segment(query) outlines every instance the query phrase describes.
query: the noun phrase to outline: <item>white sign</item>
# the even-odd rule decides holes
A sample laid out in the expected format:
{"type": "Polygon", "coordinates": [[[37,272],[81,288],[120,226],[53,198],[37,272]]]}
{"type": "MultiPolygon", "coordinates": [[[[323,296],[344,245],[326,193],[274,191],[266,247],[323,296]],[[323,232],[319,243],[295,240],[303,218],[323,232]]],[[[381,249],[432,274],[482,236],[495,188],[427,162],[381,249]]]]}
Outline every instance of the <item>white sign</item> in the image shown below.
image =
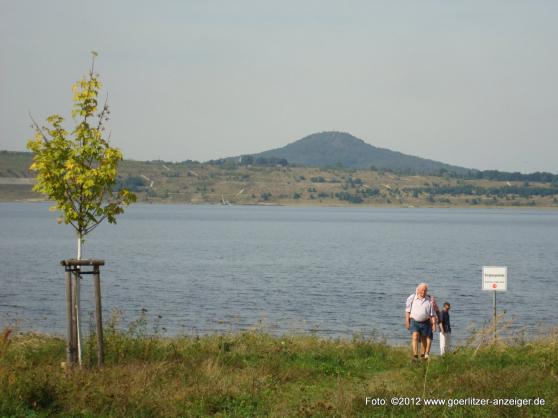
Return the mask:
{"type": "Polygon", "coordinates": [[[507,267],[483,266],[482,271],[482,290],[491,291],[507,291],[507,267]]]}

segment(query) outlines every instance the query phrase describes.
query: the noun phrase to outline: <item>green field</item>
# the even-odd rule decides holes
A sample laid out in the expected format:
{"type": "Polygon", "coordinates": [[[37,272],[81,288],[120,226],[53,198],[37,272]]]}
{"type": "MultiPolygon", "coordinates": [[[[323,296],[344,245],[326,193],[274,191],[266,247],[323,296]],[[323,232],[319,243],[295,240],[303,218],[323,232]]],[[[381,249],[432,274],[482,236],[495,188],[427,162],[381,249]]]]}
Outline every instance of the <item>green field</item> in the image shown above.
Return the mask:
{"type": "Polygon", "coordinates": [[[118,330],[114,321],[109,321],[106,331],[106,366],[101,369],[95,368],[94,343],[87,340],[83,369],[68,370],[61,366],[65,359],[65,344],[61,338],[32,334],[11,336],[7,329],[0,338],[0,416],[135,417],[181,416],[190,417],[366,417],[417,417],[558,417],[558,335],[553,332],[537,339],[478,345],[478,338],[448,355],[412,364],[408,347],[392,347],[378,340],[355,337],[351,339],[322,339],[315,336],[272,336],[260,331],[199,337],[191,336],[169,338],[147,334],[145,318],[139,319],[126,330],[118,330]],[[457,405],[466,402],[472,403],[472,398],[489,402],[502,398],[509,405],[457,405]],[[445,406],[425,405],[428,399],[444,400],[445,406]],[[406,405],[392,406],[392,398],[406,405]]]}
{"type": "MultiPolygon", "coordinates": [[[[125,160],[120,165],[120,184],[136,192],[139,202],[164,203],[219,204],[225,202],[242,205],[251,204],[354,206],[441,207],[558,207],[558,185],[551,183],[516,181],[471,180],[449,176],[401,175],[380,170],[353,170],[338,168],[325,169],[304,167],[280,166],[246,166],[228,162],[221,164],[190,162],[175,163],[159,161],[144,162],[125,160]]],[[[31,153],[16,153],[2,151],[0,155],[0,201],[21,201],[40,200],[44,198],[32,191],[33,173],[28,170],[31,160],[31,153]]]]}

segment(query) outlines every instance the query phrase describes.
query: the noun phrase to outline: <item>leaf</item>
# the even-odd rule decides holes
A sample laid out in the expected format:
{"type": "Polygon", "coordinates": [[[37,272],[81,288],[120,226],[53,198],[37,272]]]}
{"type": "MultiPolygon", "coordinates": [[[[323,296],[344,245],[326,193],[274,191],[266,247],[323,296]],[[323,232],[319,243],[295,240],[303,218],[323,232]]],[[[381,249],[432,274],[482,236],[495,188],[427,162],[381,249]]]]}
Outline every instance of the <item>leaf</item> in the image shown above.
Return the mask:
{"type": "MultiPolygon", "coordinates": [[[[61,216],[56,219],[58,223],[71,223],[81,237],[106,218],[111,223],[115,223],[117,215],[124,212],[124,207],[136,200],[135,194],[123,189],[113,194],[118,176],[118,162],[124,158],[120,149],[110,147],[109,140],[103,137],[104,131],[97,128],[103,125],[103,113],[96,115],[99,91],[102,86],[97,74],[90,73],[72,85],[73,99],[72,118],[80,117],[73,130],[68,131],[63,128],[64,118],[57,114],[50,115],[46,121],[48,126],[44,127],[42,131],[36,128],[35,137],[27,142],[27,147],[34,155],[30,169],[37,172],[37,182],[32,189],[44,194],[56,204],[50,209],[61,211],[61,216]]],[[[91,51],[94,58],[98,55],[95,51],[91,51]]],[[[108,106],[103,108],[108,112],[108,106]]]]}

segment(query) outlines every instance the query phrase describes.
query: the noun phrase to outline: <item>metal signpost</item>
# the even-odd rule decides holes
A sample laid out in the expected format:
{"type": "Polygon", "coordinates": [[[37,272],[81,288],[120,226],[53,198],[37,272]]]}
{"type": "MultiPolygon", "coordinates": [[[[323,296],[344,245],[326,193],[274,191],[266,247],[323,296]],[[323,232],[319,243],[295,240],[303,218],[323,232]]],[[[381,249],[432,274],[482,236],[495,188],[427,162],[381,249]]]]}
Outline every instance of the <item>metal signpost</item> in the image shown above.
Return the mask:
{"type": "Polygon", "coordinates": [[[483,266],[482,271],[482,291],[493,291],[493,313],[494,335],[494,341],[496,338],[496,293],[500,291],[507,291],[507,267],[503,266],[483,266]]]}

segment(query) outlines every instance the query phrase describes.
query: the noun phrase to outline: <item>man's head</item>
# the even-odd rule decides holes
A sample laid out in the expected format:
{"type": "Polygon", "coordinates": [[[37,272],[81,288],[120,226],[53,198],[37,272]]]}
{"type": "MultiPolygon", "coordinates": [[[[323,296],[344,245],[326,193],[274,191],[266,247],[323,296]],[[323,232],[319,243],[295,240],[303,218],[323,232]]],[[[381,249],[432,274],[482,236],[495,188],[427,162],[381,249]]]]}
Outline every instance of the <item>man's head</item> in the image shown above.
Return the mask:
{"type": "Polygon", "coordinates": [[[416,295],[422,298],[426,297],[428,289],[428,285],[425,283],[421,283],[417,286],[416,291],[416,295]]]}
{"type": "Polygon", "coordinates": [[[443,306],[446,311],[450,309],[450,303],[446,302],[445,302],[443,306]]]}

